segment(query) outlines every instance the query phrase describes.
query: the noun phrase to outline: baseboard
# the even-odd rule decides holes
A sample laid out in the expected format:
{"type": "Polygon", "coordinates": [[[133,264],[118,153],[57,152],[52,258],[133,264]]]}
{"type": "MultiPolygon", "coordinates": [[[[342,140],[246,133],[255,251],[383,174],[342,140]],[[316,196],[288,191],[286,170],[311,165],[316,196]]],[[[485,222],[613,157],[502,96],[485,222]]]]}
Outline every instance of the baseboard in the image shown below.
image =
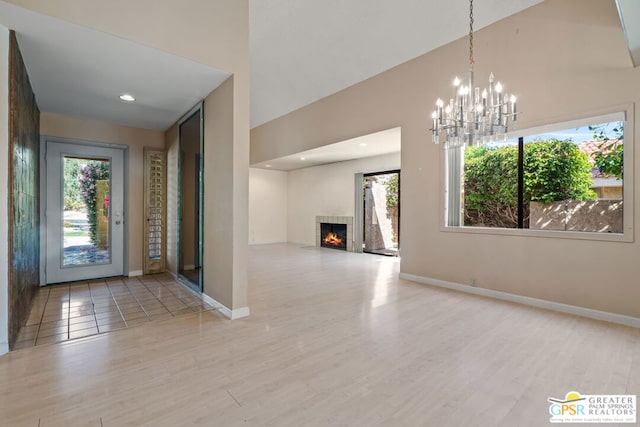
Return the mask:
{"type": "Polygon", "coordinates": [[[277,244],[285,244],[289,242],[285,240],[283,241],[272,241],[262,242],[264,241],[258,242],[251,242],[247,245],[252,246],[268,245],[277,244]]]}
{"type": "Polygon", "coordinates": [[[134,271],[129,271],[128,276],[130,277],[141,276],[143,275],[143,271],[141,270],[132,270],[134,271]]]}
{"type": "Polygon", "coordinates": [[[250,312],[248,307],[244,307],[234,310],[230,309],[216,300],[207,295],[203,293],[202,296],[203,300],[210,305],[211,305],[223,315],[231,320],[234,320],[249,316],[250,312]]]}
{"type": "Polygon", "coordinates": [[[8,342],[0,342],[0,356],[1,356],[9,352],[9,347],[8,342]]]}
{"type": "Polygon", "coordinates": [[[640,318],[576,306],[545,300],[477,287],[420,276],[404,273],[400,273],[399,278],[425,284],[449,289],[493,298],[551,310],[614,323],[640,328],[640,318]]]}
{"type": "Polygon", "coordinates": [[[202,297],[205,302],[218,310],[222,314],[229,319],[234,320],[249,316],[250,312],[249,307],[243,307],[236,309],[232,310],[217,301],[211,297],[203,293],[202,297]]]}

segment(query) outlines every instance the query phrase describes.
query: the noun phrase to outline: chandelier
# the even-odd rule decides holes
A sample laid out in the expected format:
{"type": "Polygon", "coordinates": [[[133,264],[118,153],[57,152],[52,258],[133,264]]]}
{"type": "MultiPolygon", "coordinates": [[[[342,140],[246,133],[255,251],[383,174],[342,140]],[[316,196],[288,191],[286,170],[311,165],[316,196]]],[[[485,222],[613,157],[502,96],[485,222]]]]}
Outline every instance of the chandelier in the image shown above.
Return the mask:
{"type": "Polygon", "coordinates": [[[438,145],[444,133],[445,148],[454,148],[466,145],[475,145],[489,143],[501,138],[510,130],[514,130],[517,121],[516,96],[505,93],[503,85],[499,81],[494,84],[494,77],[492,72],[489,77],[489,87],[481,92],[479,87],[474,87],[474,81],[473,22],[473,0],[470,0],[469,61],[469,72],[468,85],[463,85],[459,78],[455,77],[453,84],[453,96],[446,105],[442,99],[438,98],[436,102],[436,108],[432,114],[432,128],[433,142],[438,145]]]}

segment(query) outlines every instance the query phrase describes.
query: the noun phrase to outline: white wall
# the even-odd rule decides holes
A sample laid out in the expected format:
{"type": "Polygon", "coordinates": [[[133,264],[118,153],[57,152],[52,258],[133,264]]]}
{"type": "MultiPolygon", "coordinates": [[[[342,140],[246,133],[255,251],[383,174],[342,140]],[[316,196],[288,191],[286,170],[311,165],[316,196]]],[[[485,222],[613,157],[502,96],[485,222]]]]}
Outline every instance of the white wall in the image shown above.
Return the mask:
{"type": "Polygon", "coordinates": [[[354,175],[359,172],[365,173],[391,170],[400,168],[400,153],[367,158],[302,169],[289,172],[288,181],[288,224],[287,233],[288,241],[315,246],[316,216],[354,216],[355,191],[354,175]]]}
{"type": "Polygon", "coordinates": [[[258,244],[287,242],[287,194],[288,172],[251,168],[249,176],[249,244],[258,244]]]}
{"type": "Polygon", "coordinates": [[[9,284],[8,269],[9,265],[8,248],[8,231],[9,217],[8,207],[9,195],[8,191],[9,173],[8,155],[9,139],[9,89],[8,85],[9,79],[9,32],[7,28],[0,26],[0,237],[0,263],[0,355],[8,352],[8,328],[9,284]]]}

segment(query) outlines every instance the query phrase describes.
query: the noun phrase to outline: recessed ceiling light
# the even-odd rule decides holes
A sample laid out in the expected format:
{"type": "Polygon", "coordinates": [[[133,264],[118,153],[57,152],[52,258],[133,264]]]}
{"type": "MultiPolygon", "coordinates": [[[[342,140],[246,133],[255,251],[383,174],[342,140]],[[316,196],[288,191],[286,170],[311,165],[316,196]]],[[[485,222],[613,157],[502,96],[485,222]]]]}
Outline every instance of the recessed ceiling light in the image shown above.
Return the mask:
{"type": "Polygon", "coordinates": [[[123,94],[119,96],[120,99],[127,102],[131,102],[135,101],[135,99],[132,95],[128,94],[123,94]]]}
{"type": "Polygon", "coordinates": [[[304,157],[300,157],[300,160],[304,161],[306,158],[304,157]]]}
{"type": "Polygon", "coordinates": [[[266,168],[270,168],[273,166],[270,164],[265,165],[266,168]]]}
{"type": "Polygon", "coordinates": [[[368,145],[367,143],[360,143],[359,146],[364,147],[368,145]]]}

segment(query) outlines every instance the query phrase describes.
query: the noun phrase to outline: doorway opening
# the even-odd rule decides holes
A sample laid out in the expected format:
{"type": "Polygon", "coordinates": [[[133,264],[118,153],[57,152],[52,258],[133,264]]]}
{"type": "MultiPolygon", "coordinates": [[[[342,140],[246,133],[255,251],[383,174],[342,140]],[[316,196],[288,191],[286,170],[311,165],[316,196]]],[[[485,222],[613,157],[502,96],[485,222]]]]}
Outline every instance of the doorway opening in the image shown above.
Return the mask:
{"type": "Polygon", "coordinates": [[[400,170],[393,170],[371,173],[363,175],[363,252],[389,256],[399,256],[400,242],[400,170]]]}

